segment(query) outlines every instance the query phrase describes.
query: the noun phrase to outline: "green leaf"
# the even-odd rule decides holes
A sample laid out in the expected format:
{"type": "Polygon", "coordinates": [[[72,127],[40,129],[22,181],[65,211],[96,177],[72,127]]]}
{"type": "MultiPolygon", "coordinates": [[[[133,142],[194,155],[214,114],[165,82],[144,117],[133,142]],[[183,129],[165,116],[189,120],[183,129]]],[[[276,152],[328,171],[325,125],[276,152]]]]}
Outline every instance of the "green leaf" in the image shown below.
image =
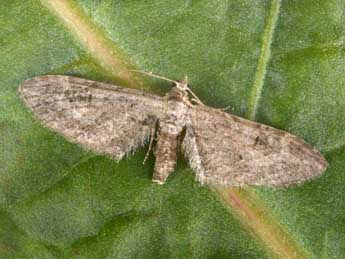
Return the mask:
{"type": "Polygon", "coordinates": [[[238,1],[117,1],[59,0],[23,1],[13,0],[0,4],[0,254],[1,258],[232,258],[339,258],[345,253],[344,204],[344,130],[345,86],[344,16],[345,4],[341,1],[238,1]],[[303,185],[286,189],[258,188],[219,190],[215,192],[195,182],[193,174],[181,155],[176,170],[165,185],[159,186],[151,182],[154,158],[150,157],[147,165],[141,165],[147,148],[118,163],[82,149],[43,127],[21,102],[17,92],[18,85],[24,80],[41,74],[67,74],[114,84],[147,89],[158,94],[168,92],[170,84],[156,80],[144,79],[125,70],[133,67],[175,79],[188,75],[194,92],[208,105],[216,107],[232,106],[231,112],[296,134],[315,146],[325,154],[330,166],[324,176],[303,185]]]}

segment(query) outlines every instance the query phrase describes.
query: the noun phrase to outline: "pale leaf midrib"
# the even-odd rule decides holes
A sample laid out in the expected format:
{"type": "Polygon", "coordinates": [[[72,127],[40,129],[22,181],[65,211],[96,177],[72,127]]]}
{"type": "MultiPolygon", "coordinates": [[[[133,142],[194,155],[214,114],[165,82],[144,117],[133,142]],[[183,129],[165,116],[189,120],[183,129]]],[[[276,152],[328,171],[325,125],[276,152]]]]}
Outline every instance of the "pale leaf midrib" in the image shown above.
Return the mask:
{"type": "Polygon", "coordinates": [[[280,258],[289,259],[311,258],[307,251],[300,246],[284,227],[280,225],[278,220],[273,216],[263,200],[253,191],[249,188],[245,189],[232,188],[234,189],[215,190],[220,196],[228,207],[230,207],[232,211],[236,211],[236,215],[248,230],[249,233],[253,233],[258,239],[268,247],[272,254],[280,258]]]}
{"type": "Polygon", "coordinates": [[[128,70],[134,67],[129,60],[113,42],[107,37],[105,33],[98,28],[94,23],[90,22],[87,16],[77,4],[71,1],[65,0],[41,0],[41,3],[54,13],[75,36],[79,41],[89,52],[94,59],[111,75],[115,77],[120,78],[125,81],[127,86],[142,87],[144,83],[140,75],[132,73],[132,72],[128,70]]]}
{"type": "Polygon", "coordinates": [[[255,74],[254,81],[249,99],[248,105],[248,109],[246,115],[247,118],[254,120],[256,116],[257,109],[262,92],[263,87],[268,65],[270,58],[271,51],[270,51],[274,33],[275,27],[278,19],[281,2],[281,0],[272,0],[269,14],[263,35],[261,49],[255,74]]]}

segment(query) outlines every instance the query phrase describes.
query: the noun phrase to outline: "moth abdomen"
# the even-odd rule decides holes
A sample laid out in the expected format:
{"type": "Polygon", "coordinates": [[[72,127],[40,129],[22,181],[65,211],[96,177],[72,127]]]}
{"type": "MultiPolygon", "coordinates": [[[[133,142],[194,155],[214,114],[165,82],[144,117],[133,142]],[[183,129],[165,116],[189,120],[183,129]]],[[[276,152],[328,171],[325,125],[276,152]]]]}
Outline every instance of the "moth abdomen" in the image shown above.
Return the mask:
{"type": "Polygon", "coordinates": [[[178,138],[178,134],[170,134],[166,132],[160,132],[156,148],[156,158],[154,170],[153,175],[153,181],[163,185],[169,175],[175,168],[177,158],[178,138]]]}

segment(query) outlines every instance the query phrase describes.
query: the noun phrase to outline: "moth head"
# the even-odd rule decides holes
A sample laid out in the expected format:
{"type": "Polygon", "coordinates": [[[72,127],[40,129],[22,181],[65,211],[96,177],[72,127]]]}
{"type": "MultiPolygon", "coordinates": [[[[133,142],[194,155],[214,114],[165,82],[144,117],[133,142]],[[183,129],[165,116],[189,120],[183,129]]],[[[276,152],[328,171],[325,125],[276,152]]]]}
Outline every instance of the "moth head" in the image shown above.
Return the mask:
{"type": "Polygon", "coordinates": [[[187,86],[184,86],[182,82],[176,82],[175,84],[174,82],[174,86],[171,90],[167,95],[168,95],[168,99],[171,100],[180,101],[184,101],[182,102],[188,101],[189,97],[188,98],[187,86]]]}
{"type": "Polygon", "coordinates": [[[175,82],[176,86],[176,88],[180,90],[181,94],[182,92],[185,99],[188,99],[188,94],[190,94],[191,98],[190,100],[195,103],[198,104],[203,105],[203,103],[201,101],[193,92],[189,87],[188,84],[188,77],[185,75],[180,82],[175,82]]]}
{"type": "Polygon", "coordinates": [[[181,81],[177,82],[175,82],[177,88],[179,88],[181,90],[186,91],[188,88],[188,77],[186,76],[184,76],[181,81]]]}

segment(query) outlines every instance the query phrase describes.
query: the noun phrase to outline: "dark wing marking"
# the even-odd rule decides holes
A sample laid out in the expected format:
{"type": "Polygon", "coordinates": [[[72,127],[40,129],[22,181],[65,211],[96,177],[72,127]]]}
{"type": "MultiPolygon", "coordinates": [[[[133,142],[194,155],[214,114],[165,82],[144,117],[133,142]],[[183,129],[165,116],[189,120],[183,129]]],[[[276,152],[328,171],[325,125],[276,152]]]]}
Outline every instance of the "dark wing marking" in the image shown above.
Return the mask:
{"type": "Polygon", "coordinates": [[[47,126],[57,132],[61,133],[70,140],[97,152],[109,155],[118,160],[122,158],[127,154],[133,151],[148,139],[151,131],[155,126],[156,119],[162,116],[164,108],[163,98],[155,95],[150,95],[134,89],[126,89],[116,86],[83,79],[68,76],[54,75],[49,76],[41,76],[23,82],[19,89],[22,98],[40,120],[47,126]]]}
{"type": "Polygon", "coordinates": [[[190,109],[190,124],[187,128],[185,138],[182,144],[191,167],[196,171],[197,179],[203,183],[223,187],[254,185],[273,186],[286,186],[303,182],[320,175],[327,168],[327,163],[320,153],[301,139],[289,133],[261,124],[243,119],[206,106],[196,106],[190,109]]]}

